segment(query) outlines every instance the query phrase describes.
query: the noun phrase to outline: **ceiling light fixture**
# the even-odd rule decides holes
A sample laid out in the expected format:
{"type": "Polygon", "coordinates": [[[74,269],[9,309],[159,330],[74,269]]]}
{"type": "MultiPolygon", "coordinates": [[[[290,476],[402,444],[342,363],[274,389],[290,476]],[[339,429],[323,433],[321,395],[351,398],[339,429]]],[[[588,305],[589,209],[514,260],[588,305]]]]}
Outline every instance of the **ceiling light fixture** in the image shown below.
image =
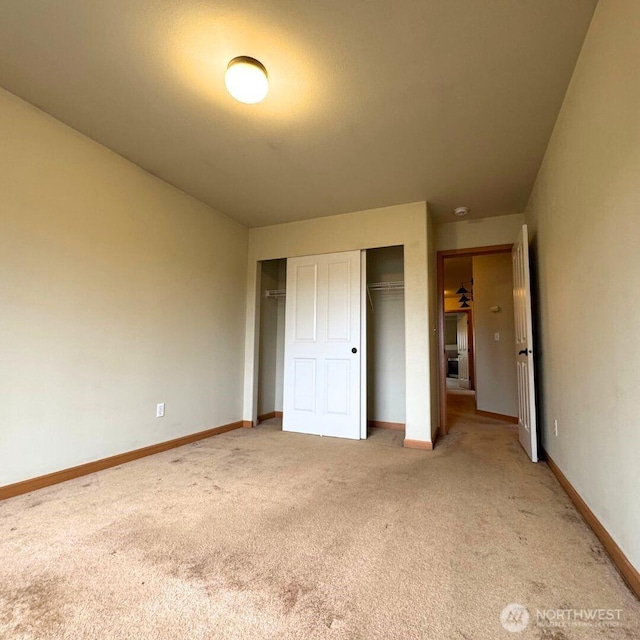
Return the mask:
{"type": "Polygon", "coordinates": [[[454,211],[454,215],[461,217],[468,215],[469,211],[469,207],[457,207],[454,211]]]}
{"type": "Polygon", "coordinates": [[[473,278],[469,281],[461,282],[460,288],[456,291],[456,295],[461,295],[458,301],[460,303],[461,308],[468,308],[471,306],[467,303],[472,302],[474,297],[473,292],[473,278]],[[466,289],[465,283],[470,285],[470,289],[466,289]],[[466,295],[469,294],[469,296],[466,295]]]}
{"type": "Polygon", "coordinates": [[[225,85],[230,94],[238,101],[248,104],[254,104],[260,102],[266,97],[269,88],[268,75],[265,67],[257,60],[253,58],[245,56],[240,56],[233,59],[229,62],[225,76],[225,85]]]}

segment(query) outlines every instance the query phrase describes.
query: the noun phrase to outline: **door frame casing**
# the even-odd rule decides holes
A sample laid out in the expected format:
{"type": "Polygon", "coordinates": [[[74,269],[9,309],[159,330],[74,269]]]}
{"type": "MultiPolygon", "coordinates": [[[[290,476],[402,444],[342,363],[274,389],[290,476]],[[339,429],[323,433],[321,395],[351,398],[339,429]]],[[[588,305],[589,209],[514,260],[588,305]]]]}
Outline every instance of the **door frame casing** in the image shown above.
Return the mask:
{"type": "MultiPolygon", "coordinates": [[[[495,254],[511,253],[513,243],[507,244],[439,251],[437,253],[437,302],[438,320],[437,325],[438,329],[439,369],[439,396],[440,422],[439,429],[440,435],[448,434],[447,413],[446,367],[445,335],[444,330],[444,274],[445,260],[449,258],[470,257],[495,254]]],[[[475,374],[474,370],[474,386],[476,386],[475,374]]]]}

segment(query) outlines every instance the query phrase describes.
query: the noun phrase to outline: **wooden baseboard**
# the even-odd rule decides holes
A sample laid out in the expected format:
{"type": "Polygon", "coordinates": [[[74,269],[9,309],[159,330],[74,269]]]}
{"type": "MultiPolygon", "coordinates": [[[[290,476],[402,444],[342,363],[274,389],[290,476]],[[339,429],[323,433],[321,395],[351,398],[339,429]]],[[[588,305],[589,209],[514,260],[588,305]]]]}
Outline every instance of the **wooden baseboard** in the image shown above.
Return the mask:
{"type": "Polygon", "coordinates": [[[229,424],[174,439],[80,465],[45,475],[8,485],[0,487],[0,500],[6,499],[99,471],[171,449],[185,445],[203,439],[243,427],[243,421],[229,424]]]}
{"type": "Polygon", "coordinates": [[[373,428],[378,428],[391,430],[404,431],[405,429],[405,423],[386,422],[382,421],[368,420],[368,427],[373,428]]]}
{"type": "Polygon", "coordinates": [[[283,414],[281,411],[272,411],[258,416],[258,423],[274,418],[282,418],[283,414]]]}
{"type": "Polygon", "coordinates": [[[429,441],[415,440],[405,438],[403,444],[405,448],[419,449],[422,450],[433,450],[433,442],[429,441]]]}
{"type": "Polygon", "coordinates": [[[636,595],[640,599],[640,572],[633,566],[617,544],[610,535],[549,455],[543,451],[547,463],[556,478],[586,522],[601,542],[625,581],[636,595]]]}
{"type": "Polygon", "coordinates": [[[240,426],[244,428],[251,428],[255,426],[252,421],[243,420],[242,422],[241,420],[240,426]]]}
{"type": "Polygon", "coordinates": [[[480,410],[476,409],[476,413],[483,416],[499,420],[508,422],[514,424],[518,424],[518,417],[510,416],[502,414],[485,411],[480,410]]]}

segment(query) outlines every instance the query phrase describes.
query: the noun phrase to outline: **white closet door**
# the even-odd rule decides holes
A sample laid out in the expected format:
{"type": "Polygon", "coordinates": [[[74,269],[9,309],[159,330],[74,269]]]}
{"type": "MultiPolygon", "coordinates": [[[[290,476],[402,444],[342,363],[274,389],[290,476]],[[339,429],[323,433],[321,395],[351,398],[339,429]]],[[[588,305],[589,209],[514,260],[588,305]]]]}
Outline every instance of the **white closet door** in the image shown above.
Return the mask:
{"type": "Polygon", "coordinates": [[[519,441],[533,462],[538,462],[537,442],[536,405],[534,374],[532,316],[530,282],[529,250],[527,225],[523,225],[519,236],[512,249],[513,271],[513,288],[515,319],[517,373],[519,416],[519,441]]]}
{"type": "Polygon", "coordinates": [[[360,251],[353,251],[288,259],[285,334],[285,352],[283,430],[294,432],[356,439],[360,439],[360,313],[361,309],[360,278],[360,251]]]}

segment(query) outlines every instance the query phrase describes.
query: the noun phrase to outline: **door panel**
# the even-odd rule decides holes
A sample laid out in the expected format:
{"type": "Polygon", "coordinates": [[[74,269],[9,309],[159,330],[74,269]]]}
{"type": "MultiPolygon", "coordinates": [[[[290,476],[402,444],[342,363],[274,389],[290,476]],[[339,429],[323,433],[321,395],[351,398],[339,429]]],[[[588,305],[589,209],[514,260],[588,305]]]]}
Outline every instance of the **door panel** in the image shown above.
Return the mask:
{"type": "Polygon", "coordinates": [[[311,359],[295,359],[294,364],[294,407],[296,411],[315,412],[315,399],[316,361],[311,359]]]}
{"type": "Polygon", "coordinates": [[[349,410],[350,388],[350,362],[346,360],[326,360],[325,375],[326,392],[325,395],[327,401],[326,412],[330,414],[334,414],[347,415],[349,410]]]}
{"type": "Polygon", "coordinates": [[[519,238],[514,244],[512,249],[513,271],[513,285],[515,324],[518,397],[519,441],[533,462],[538,462],[537,441],[536,407],[534,375],[532,321],[528,235],[527,225],[523,225],[519,238]]]}
{"type": "Polygon", "coordinates": [[[288,259],[287,269],[287,296],[286,301],[283,430],[303,433],[360,439],[360,328],[361,301],[360,290],[360,251],[288,259]]]}
{"type": "Polygon", "coordinates": [[[332,263],[328,264],[328,299],[331,303],[327,305],[327,340],[334,342],[350,341],[351,278],[349,261],[332,263]]]}
{"type": "Polygon", "coordinates": [[[295,329],[297,341],[316,341],[317,305],[317,265],[301,265],[296,268],[295,273],[297,281],[299,285],[295,290],[295,329]]]}

